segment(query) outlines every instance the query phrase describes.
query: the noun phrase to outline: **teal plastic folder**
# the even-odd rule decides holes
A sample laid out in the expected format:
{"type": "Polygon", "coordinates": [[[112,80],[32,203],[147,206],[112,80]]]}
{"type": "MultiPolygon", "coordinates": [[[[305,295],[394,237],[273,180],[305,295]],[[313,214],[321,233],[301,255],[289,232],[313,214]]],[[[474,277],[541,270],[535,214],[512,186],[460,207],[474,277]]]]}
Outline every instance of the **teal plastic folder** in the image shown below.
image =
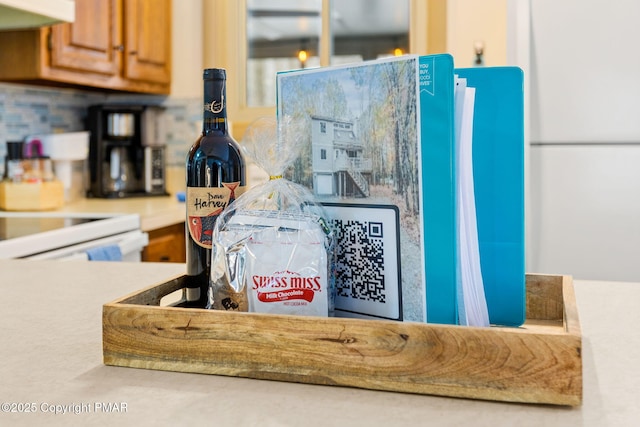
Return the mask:
{"type": "Polygon", "coordinates": [[[452,55],[447,54],[421,56],[419,61],[420,73],[420,98],[423,210],[425,270],[427,317],[428,323],[457,324],[456,287],[457,280],[456,215],[455,141],[454,128],[454,68],[452,55]]]}
{"type": "Polygon", "coordinates": [[[479,67],[454,70],[459,77],[467,79],[467,85],[476,88],[473,133],[473,160],[476,208],[481,266],[490,321],[493,325],[520,326],[525,320],[525,251],[524,208],[524,116],[523,71],[516,67],[479,67]]]}

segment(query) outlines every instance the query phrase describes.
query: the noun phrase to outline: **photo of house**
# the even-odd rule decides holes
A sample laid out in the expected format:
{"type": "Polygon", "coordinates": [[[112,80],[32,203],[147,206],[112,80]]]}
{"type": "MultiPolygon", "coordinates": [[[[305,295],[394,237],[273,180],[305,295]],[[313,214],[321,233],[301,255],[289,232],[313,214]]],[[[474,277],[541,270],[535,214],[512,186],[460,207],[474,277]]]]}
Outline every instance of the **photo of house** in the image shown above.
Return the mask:
{"type": "Polygon", "coordinates": [[[365,156],[364,143],[357,135],[353,123],[320,116],[311,116],[311,135],[313,182],[314,194],[318,196],[361,197],[367,197],[371,194],[369,189],[372,169],[371,159],[365,156]]]}
{"type": "MultiPolygon", "coordinates": [[[[303,124],[295,138],[300,149],[300,156],[285,173],[286,178],[309,189],[319,203],[332,204],[334,226],[346,242],[356,239],[364,244],[357,253],[347,250],[338,253],[337,279],[338,295],[349,295],[355,305],[370,304],[372,308],[366,314],[380,317],[424,321],[426,315],[424,262],[422,246],[420,136],[417,57],[410,56],[330,67],[283,72],[278,75],[278,117],[282,124],[286,119],[303,124]],[[368,232],[374,228],[388,239],[386,244],[368,232]],[[354,205],[364,208],[369,214],[353,217],[354,205]],[[398,318],[393,314],[398,310],[402,311],[398,318]],[[394,215],[389,206],[398,212],[394,215]]],[[[335,309],[341,309],[339,298],[335,309]]]]}

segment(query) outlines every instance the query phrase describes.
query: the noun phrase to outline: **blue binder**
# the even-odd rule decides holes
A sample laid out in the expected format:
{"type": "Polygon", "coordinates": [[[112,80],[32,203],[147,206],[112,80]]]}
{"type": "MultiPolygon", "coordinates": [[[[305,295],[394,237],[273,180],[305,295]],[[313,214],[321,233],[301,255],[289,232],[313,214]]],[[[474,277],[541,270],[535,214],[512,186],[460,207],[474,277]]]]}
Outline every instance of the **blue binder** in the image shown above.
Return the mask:
{"type": "Polygon", "coordinates": [[[480,260],[490,321],[493,325],[520,326],[525,319],[524,162],[524,116],[523,71],[516,67],[479,67],[455,69],[455,73],[462,78],[466,78],[468,87],[476,87],[473,135],[473,158],[476,210],[480,250],[480,260]]]}
{"type": "Polygon", "coordinates": [[[456,289],[457,278],[456,263],[457,258],[456,237],[457,229],[455,196],[456,192],[454,114],[454,68],[452,55],[447,54],[421,56],[419,61],[420,77],[420,97],[423,210],[424,242],[427,319],[428,323],[457,324],[456,289]]]}
{"type": "MultiPolygon", "coordinates": [[[[457,259],[456,174],[454,92],[455,74],[467,79],[467,85],[476,88],[473,136],[473,158],[477,220],[480,249],[480,260],[491,324],[510,326],[522,325],[525,317],[524,228],[524,169],[523,74],[518,67],[495,67],[455,69],[452,56],[448,54],[419,56],[420,145],[422,200],[422,241],[424,250],[423,273],[425,288],[424,294],[427,323],[457,324],[457,259]]],[[[278,111],[280,117],[295,96],[282,89],[287,80],[314,72],[312,69],[278,73],[278,111]]],[[[329,67],[322,70],[325,79],[341,68],[329,67]]],[[[308,96],[317,96],[310,83],[304,93],[308,96]]],[[[294,110],[288,114],[305,112],[294,110]]]]}

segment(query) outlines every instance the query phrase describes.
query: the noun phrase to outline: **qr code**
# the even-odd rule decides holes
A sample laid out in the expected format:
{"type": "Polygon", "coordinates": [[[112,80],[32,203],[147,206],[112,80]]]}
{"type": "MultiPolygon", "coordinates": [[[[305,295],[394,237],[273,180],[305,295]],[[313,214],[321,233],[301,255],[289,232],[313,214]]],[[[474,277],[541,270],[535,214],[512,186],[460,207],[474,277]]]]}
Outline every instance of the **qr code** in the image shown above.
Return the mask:
{"type": "Polygon", "coordinates": [[[384,264],[385,257],[383,235],[383,223],[366,221],[336,219],[331,222],[336,233],[337,246],[336,263],[336,296],[386,303],[386,294],[384,264]]]}
{"type": "Polygon", "coordinates": [[[329,218],[336,237],[336,257],[334,266],[335,278],[335,314],[341,317],[379,318],[403,320],[400,257],[399,213],[395,205],[383,205],[343,203],[323,203],[329,218]]]}

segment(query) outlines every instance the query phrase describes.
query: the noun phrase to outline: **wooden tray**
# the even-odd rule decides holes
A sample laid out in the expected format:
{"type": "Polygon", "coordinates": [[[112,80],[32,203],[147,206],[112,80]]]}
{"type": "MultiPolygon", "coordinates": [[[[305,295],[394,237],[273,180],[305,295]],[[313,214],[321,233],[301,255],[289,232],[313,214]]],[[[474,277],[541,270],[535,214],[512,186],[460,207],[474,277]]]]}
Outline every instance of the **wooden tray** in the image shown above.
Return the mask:
{"type": "Polygon", "coordinates": [[[581,333],[571,276],[549,275],[527,275],[527,322],[520,328],[489,327],[483,328],[387,321],[242,313],[159,306],[161,298],[182,288],[183,275],[103,305],[103,356],[106,365],[233,376],[478,399],[578,406],[582,403],[581,333]]]}

